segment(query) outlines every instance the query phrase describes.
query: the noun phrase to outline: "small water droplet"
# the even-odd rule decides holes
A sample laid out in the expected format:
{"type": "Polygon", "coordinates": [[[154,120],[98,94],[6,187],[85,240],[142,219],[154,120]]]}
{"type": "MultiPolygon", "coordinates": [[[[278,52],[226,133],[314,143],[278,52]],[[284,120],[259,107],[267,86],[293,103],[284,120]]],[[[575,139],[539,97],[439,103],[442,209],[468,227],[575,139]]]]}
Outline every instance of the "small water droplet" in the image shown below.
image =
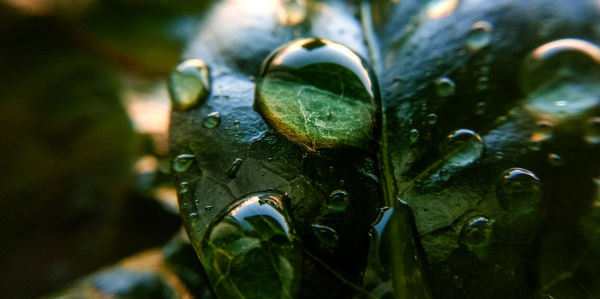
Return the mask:
{"type": "Polygon", "coordinates": [[[568,101],[564,100],[559,100],[561,101],[556,101],[555,104],[557,107],[564,107],[568,105],[568,101]]]}
{"type": "Polygon", "coordinates": [[[562,158],[557,154],[555,153],[550,153],[548,156],[548,161],[550,165],[555,166],[562,166],[563,162],[562,158]]]}
{"type": "Polygon", "coordinates": [[[190,59],[179,64],[169,77],[168,87],[171,100],[174,109],[179,110],[186,110],[204,100],[209,95],[210,89],[210,81],[208,68],[202,60],[196,59],[190,59]]]}
{"type": "Polygon", "coordinates": [[[460,233],[459,239],[461,244],[471,251],[475,251],[488,246],[492,242],[493,236],[493,226],[494,222],[483,216],[475,216],[477,217],[470,218],[464,225],[460,233]]]}
{"type": "Polygon", "coordinates": [[[333,228],[326,226],[317,224],[313,224],[312,227],[314,234],[318,241],[318,245],[321,249],[326,250],[332,250],[338,247],[338,243],[339,239],[337,232],[333,228]]]}
{"type": "Polygon", "coordinates": [[[195,155],[191,154],[181,154],[176,157],[172,162],[172,168],[175,172],[180,173],[186,172],[190,167],[193,163],[195,159],[195,155]]]}
{"type": "Polygon", "coordinates": [[[209,211],[213,209],[213,206],[209,205],[208,205],[204,207],[205,211],[209,211]]]}
{"type": "Polygon", "coordinates": [[[485,76],[482,76],[478,78],[476,86],[476,89],[482,91],[487,90],[489,86],[489,77],[485,76]]]}
{"type": "Polygon", "coordinates": [[[334,190],[329,196],[327,203],[327,205],[330,210],[336,211],[340,211],[345,210],[349,203],[349,197],[347,192],[342,190],[334,190]]]}
{"type": "Polygon", "coordinates": [[[364,59],[343,45],[328,40],[316,38],[308,38],[293,41],[277,49],[266,58],[257,81],[257,90],[255,94],[255,107],[269,125],[292,141],[300,144],[313,151],[323,148],[330,148],[343,146],[358,147],[367,147],[375,134],[380,104],[375,76],[364,59]]]}
{"type": "Polygon", "coordinates": [[[467,129],[460,129],[448,135],[447,139],[442,146],[442,150],[446,153],[447,161],[449,166],[455,168],[463,167],[469,165],[479,159],[482,155],[485,146],[483,141],[479,135],[472,131],[467,129]]]}
{"type": "Polygon", "coordinates": [[[451,175],[450,171],[446,170],[448,169],[443,168],[439,173],[439,176],[442,181],[448,181],[450,179],[451,175]]]}
{"type": "Polygon", "coordinates": [[[437,114],[433,113],[432,113],[427,116],[427,120],[428,124],[432,125],[436,124],[437,120],[437,114]]]}
{"type": "Polygon", "coordinates": [[[419,131],[416,129],[411,129],[409,133],[409,136],[410,144],[413,144],[417,142],[419,138],[419,131]]]}
{"type": "Polygon", "coordinates": [[[591,117],[586,123],[585,135],[584,139],[589,143],[595,145],[600,144],[600,117],[591,117]]]}
{"type": "Polygon", "coordinates": [[[441,77],[443,78],[440,78],[435,81],[436,89],[438,96],[443,97],[447,97],[455,93],[455,83],[451,79],[446,77],[441,77]]]}
{"type": "Polygon", "coordinates": [[[186,194],[189,190],[189,186],[188,182],[181,182],[179,185],[179,193],[182,194],[186,194]]]}
{"type": "Polygon", "coordinates": [[[467,36],[466,44],[468,49],[474,52],[479,50],[484,47],[488,46],[492,38],[492,28],[493,28],[491,24],[485,21],[480,21],[473,24],[467,36]]]}
{"type": "Polygon", "coordinates": [[[554,124],[550,121],[542,120],[543,121],[538,121],[535,125],[535,127],[530,139],[533,142],[540,143],[551,138],[553,131],[554,124]]]}
{"type": "Polygon", "coordinates": [[[542,194],[541,183],[535,174],[528,170],[520,168],[511,168],[504,172],[498,185],[497,190],[498,201],[501,207],[509,211],[525,214],[529,214],[537,210],[542,198],[542,194]]]}
{"type": "Polygon", "coordinates": [[[236,158],[234,161],[226,171],[226,175],[231,179],[235,178],[238,172],[244,161],[244,160],[240,158],[236,158]]]}
{"type": "Polygon", "coordinates": [[[234,124],[234,125],[237,130],[240,126],[240,121],[236,120],[235,119],[234,124]]]}
{"type": "Polygon", "coordinates": [[[188,218],[191,220],[195,220],[197,217],[198,216],[197,213],[190,213],[189,215],[188,213],[188,218]]]}
{"type": "Polygon", "coordinates": [[[475,113],[478,115],[483,115],[486,109],[486,103],[482,101],[483,102],[479,102],[476,104],[475,113]]]}
{"type": "Polygon", "coordinates": [[[224,214],[219,218],[215,219],[204,236],[198,249],[203,258],[203,265],[212,286],[219,286],[213,289],[217,298],[262,298],[266,294],[271,298],[296,298],[299,291],[302,272],[302,247],[291,225],[291,221],[284,200],[284,194],[278,191],[265,191],[250,194],[235,202],[224,210],[224,214]],[[249,281],[249,271],[259,274],[259,277],[254,277],[249,281]],[[270,277],[262,280],[261,277],[270,277]],[[261,288],[256,288],[259,283],[261,288]]]}
{"type": "Polygon", "coordinates": [[[204,118],[203,123],[202,122],[203,127],[210,129],[217,127],[220,123],[220,113],[218,112],[211,112],[204,118]]]}

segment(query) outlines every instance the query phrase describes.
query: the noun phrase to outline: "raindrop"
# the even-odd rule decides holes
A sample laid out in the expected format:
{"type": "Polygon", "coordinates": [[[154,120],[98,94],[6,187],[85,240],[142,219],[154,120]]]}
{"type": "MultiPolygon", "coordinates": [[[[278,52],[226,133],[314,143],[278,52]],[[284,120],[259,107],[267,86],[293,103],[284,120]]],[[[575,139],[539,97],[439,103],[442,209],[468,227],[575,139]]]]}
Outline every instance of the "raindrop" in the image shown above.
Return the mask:
{"type": "Polygon", "coordinates": [[[542,192],[541,183],[535,174],[528,170],[520,168],[512,168],[505,171],[502,176],[497,188],[497,195],[500,206],[506,210],[523,214],[529,214],[537,210],[542,198],[542,192]]]}
{"type": "Polygon", "coordinates": [[[327,203],[327,205],[330,210],[336,211],[340,211],[345,210],[349,203],[349,197],[347,192],[342,190],[334,190],[329,196],[327,203]]]}
{"type": "Polygon", "coordinates": [[[195,155],[191,154],[181,154],[176,157],[172,162],[172,168],[175,172],[180,173],[186,172],[190,167],[193,163],[195,159],[195,155]]]}
{"type": "Polygon", "coordinates": [[[209,211],[213,209],[213,206],[209,205],[208,205],[204,207],[205,211],[209,211]]]}
{"type": "Polygon", "coordinates": [[[473,24],[467,36],[466,44],[468,49],[474,52],[479,50],[484,47],[488,46],[492,38],[492,28],[493,28],[491,24],[485,21],[480,21],[473,24]]]}
{"type": "Polygon", "coordinates": [[[365,61],[355,53],[341,44],[317,38],[295,40],[279,48],[269,55],[263,64],[260,75],[257,79],[255,106],[269,125],[289,139],[314,151],[321,148],[330,148],[342,146],[359,147],[367,147],[373,137],[379,117],[380,101],[375,77],[365,61]]]}
{"type": "Polygon", "coordinates": [[[204,127],[210,129],[217,127],[220,123],[220,116],[219,112],[211,112],[213,113],[209,113],[204,119],[202,124],[203,126],[204,127]]]}
{"type": "Polygon", "coordinates": [[[473,131],[466,129],[461,129],[456,131],[455,131],[447,136],[447,140],[442,144],[442,149],[446,154],[448,166],[455,168],[458,168],[466,166],[478,160],[482,155],[485,146],[481,137],[473,131]]]}
{"type": "Polygon", "coordinates": [[[339,239],[337,232],[333,228],[326,226],[317,224],[313,224],[312,227],[315,236],[319,243],[318,244],[319,247],[324,250],[332,250],[338,247],[338,243],[339,239]]]}
{"type": "Polygon", "coordinates": [[[195,220],[197,217],[198,216],[197,213],[191,213],[187,215],[188,219],[193,220],[195,220]]]}
{"type": "Polygon", "coordinates": [[[428,115],[427,116],[427,120],[428,124],[432,125],[436,124],[437,120],[437,114],[433,113],[432,113],[428,115]]]}
{"type": "Polygon", "coordinates": [[[236,158],[234,161],[226,171],[226,175],[231,179],[235,178],[238,172],[244,161],[244,160],[240,158],[236,158]]]}
{"type": "Polygon", "coordinates": [[[170,96],[174,110],[186,110],[204,100],[209,95],[210,89],[210,81],[208,68],[202,60],[196,59],[190,59],[179,64],[169,77],[168,86],[170,96]]]}
{"type": "Polygon", "coordinates": [[[600,117],[591,117],[587,122],[587,126],[585,130],[585,134],[586,134],[584,138],[588,143],[593,144],[600,144],[600,117]]]}
{"type": "Polygon", "coordinates": [[[298,295],[302,271],[302,247],[291,225],[291,221],[284,202],[284,194],[277,191],[266,191],[250,194],[235,202],[224,210],[223,216],[216,218],[203,238],[199,251],[206,272],[217,298],[294,298],[298,295]],[[252,272],[261,275],[251,275],[252,272]]]}
{"type": "Polygon", "coordinates": [[[413,144],[417,142],[419,138],[419,131],[416,129],[411,129],[409,133],[409,136],[410,144],[413,144]]]}
{"type": "Polygon", "coordinates": [[[550,153],[548,156],[548,161],[550,165],[555,166],[562,166],[563,162],[562,158],[557,154],[555,153],[550,153]]]}
{"type": "Polygon", "coordinates": [[[460,233],[459,238],[461,244],[471,251],[476,251],[483,248],[489,246],[493,238],[493,226],[494,222],[483,216],[475,216],[477,217],[470,218],[464,225],[460,233]]]}
{"type": "Polygon", "coordinates": [[[438,96],[443,97],[447,97],[455,93],[455,83],[450,79],[446,77],[441,77],[443,78],[440,78],[435,81],[436,89],[438,96]]]}

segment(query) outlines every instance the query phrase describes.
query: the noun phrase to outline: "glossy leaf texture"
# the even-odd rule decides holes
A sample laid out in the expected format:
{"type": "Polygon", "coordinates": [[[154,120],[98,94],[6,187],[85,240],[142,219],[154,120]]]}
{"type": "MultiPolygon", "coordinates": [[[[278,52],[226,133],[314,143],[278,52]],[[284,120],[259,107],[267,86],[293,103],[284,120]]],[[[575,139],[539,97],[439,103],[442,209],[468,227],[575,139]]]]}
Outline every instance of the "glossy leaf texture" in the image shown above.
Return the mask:
{"type": "Polygon", "coordinates": [[[201,20],[200,30],[183,58],[202,60],[209,70],[209,94],[187,109],[172,111],[170,141],[182,217],[197,253],[211,277],[211,265],[230,265],[211,278],[213,282],[223,273],[236,273],[217,296],[228,296],[227,290],[244,287],[249,297],[261,295],[250,287],[262,279],[279,280],[285,297],[347,297],[450,298],[593,297],[598,295],[599,236],[600,152],[598,143],[600,58],[600,9],[597,1],[498,1],[486,3],[472,0],[392,1],[230,1],[212,2],[201,20]],[[253,212],[280,211],[259,221],[263,228],[241,226],[226,236],[239,236],[240,244],[224,263],[202,245],[222,220],[231,216],[235,205],[251,198],[258,192],[278,194],[290,202],[254,208],[253,212]],[[339,45],[360,59],[350,63],[330,58],[313,67],[277,56],[299,48],[299,62],[310,60],[324,45],[339,45]],[[372,78],[371,99],[355,88],[372,78]],[[257,249],[257,258],[245,263],[235,259],[257,249]],[[276,236],[281,250],[268,250],[266,241],[276,236]],[[352,70],[354,66],[364,67],[366,78],[352,70]],[[357,122],[335,119],[340,113],[357,122]],[[260,276],[262,266],[270,267],[264,277],[260,276]],[[253,273],[245,267],[256,265],[253,273]],[[291,233],[280,233],[287,226],[291,233]]]}

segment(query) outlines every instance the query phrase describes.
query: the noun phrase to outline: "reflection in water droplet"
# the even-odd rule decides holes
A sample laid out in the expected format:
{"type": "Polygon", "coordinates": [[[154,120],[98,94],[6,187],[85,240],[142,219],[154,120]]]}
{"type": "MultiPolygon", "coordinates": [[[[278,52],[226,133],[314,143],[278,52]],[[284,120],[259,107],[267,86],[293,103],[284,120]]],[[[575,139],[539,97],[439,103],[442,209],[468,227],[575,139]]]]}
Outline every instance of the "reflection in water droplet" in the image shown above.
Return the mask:
{"type": "Polygon", "coordinates": [[[202,125],[204,126],[203,127],[211,129],[217,127],[220,123],[220,113],[218,112],[211,112],[213,113],[209,113],[204,119],[202,125]]]}
{"type": "Polygon", "coordinates": [[[435,83],[438,96],[443,97],[447,97],[455,93],[455,83],[450,79],[446,77],[443,77],[436,80],[435,83]]]}
{"type": "Polygon", "coordinates": [[[374,76],[364,60],[345,46],[324,39],[308,38],[291,42],[277,49],[267,58],[263,64],[260,76],[257,80],[255,107],[270,125],[289,139],[312,150],[342,146],[366,147],[373,138],[375,128],[379,118],[380,101],[374,76]]]}
{"type": "Polygon", "coordinates": [[[449,134],[446,141],[442,146],[443,150],[446,154],[447,160],[447,164],[451,167],[458,168],[466,166],[478,160],[482,155],[484,148],[484,143],[480,136],[471,130],[461,129],[449,134]]]}
{"type": "Polygon", "coordinates": [[[502,176],[497,188],[497,195],[500,206],[508,211],[523,214],[528,214],[537,211],[542,198],[542,194],[541,183],[534,173],[528,170],[520,168],[512,168],[505,171],[502,176]]]}
{"type": "Polygon", "coordinates": [[[563,80],[575,77],[586,78],[590,79],[594,77],[598,78],[600,74],[600,46],[583,40],[575,39],[562,39],[547,43],[537,48],[529,54],[522,65],[521,74],[521,87],[526,93],[530,93],[541,87],[548,88],[554,88],[556,83],[556,79],[563,80]]]}
{"type": "Polygon", "coordinates": [[[557,154],[553,153],[550,153],[548,156],[548,161],[550,165],[555,166],[562,166],[563,162],[562,158],[557,154]]]}
{"type": "Polygon", "coordinates": [[[471,251],[477,251],[483,248],[488,246],[492,242],[493,236],[493,221],[491,221],[487,218],[482,216],[478,216],[470,219],[466,222],[462,229],[460,233],[459,239],[461,244],[471,251]]]}
{"type": "Polygon", "coordinates": [[[176,157],[172,162],[172,168],[175,172],[180,173],[186,172],[190,167],[193,163],[195,158],[195,155],[191,154],[181,154],[176,157]]]}
{"type": "Polygon", "coordinates": [[[585,135],[584,139],[589,143],[592,144],[600,144],[600,117],[591,117],[586,123],[585,135]]]}
{"type": "Polygon", "coordinates": [[[477,51],[486,46],[490,43],[492,36],[492,25],[485,21],[480,21],[473,24],[467,36],[466,44],[469,50],[473,51],[477,51]]]}
{"type": "Polygon", "coordinates": [[[210,81],[208,68],[202,60],[196,59],[190,59],[179,64],[169,78],[168,86],[170,97],[172,101],[173,108],[177,110],[186,110],[204,100],[209,95],[210,89],[210,81]]]}
{"type": "Polygon", "coordinates": [[[349,197],[347,192],[342,190],[334,190],[329,196],[328,200],[327,205],[330,210],[336,211],[340,211],[345,210],[349,203],[349,197]]]}
{"type": "Polygon", "coordinates": [[[427,120],[428,124],[432,125],[436,124],[437,120],[437,114],[433,113],[432,113],[427,116],[427,120]]]}
{"type": "Polygon", "coordinates": [[[296,298],[301,278],[302,252],[298,239],[295,235],[290,223],[290,219],[284,205],[284,195],[276,191],[268,191],[251,194],[236,202],[226,209],[224,215],[213,222],[203,240],[201,250],[202,263],[217,297],[222,298],[296,298]]]}
{"type": "Polygon", "coordinates": [[[235,178],[238,172],[244,161],[244,160],[240,158],[236,158],[234,161],[226,171],[226,175],[231,179],[235,178]]]}
{"type": "Polygon", "coordinates": [[[411,129],[409,133],[409,136],[410,144],[413,144],[417,142],[419,138],[419,131],[416,129],[411,129]]]}
{"type": "Polygon", "coordinates": [[[339,239],[337,232],[333,228],[323,225],[313,224],[312,226],[314,234],[317,239],[319,243],[318,245],[321,249],[326,250],[332,250],[337,248],[339,239]]]}

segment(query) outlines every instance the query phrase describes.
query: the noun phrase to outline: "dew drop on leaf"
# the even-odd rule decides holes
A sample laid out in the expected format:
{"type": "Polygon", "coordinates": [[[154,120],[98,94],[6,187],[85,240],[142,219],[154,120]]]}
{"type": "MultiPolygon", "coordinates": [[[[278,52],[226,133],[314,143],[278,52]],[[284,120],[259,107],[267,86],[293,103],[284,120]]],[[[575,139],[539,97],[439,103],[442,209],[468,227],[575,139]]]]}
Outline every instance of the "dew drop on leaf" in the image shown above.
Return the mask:
{"type": "Polygon", "coordinates": [[[548,161],[550,165],[555,166],[562,166],[563,162],[562,158],[558,154],[554,153],[550,153],[548,156],[548,161]]]}
{"type": "Polygon", "coordinates": [[[235,178],[238,172],[244,161],[244,160],[240,158],[236,158],[234,161],[226,171],[226,175],[231,179],[235,178]]]}
{"type": "Polygon", "coordinates": [[[504,172],[497,186],[497,195],[500,206],[507,211],[514,212],[521,214],[529,214],[537,211],[542,198],[542,194],[541,183],[535,174],[528,170],[520,168],[511,168],[504,172]]]}
{"type": "Polygon", "coordinates": [[[474,52],[479,50],[484,47],[488,46],[491,40],[492,36],[492,25],[488,22],[484,21],[480,21],[473,24],[467,36],[466,45],[468,49],[474,52]]]}
{"type": "Polygon", "coordinates": [[[427,116],[427,120],[428,124],[432,125],[436,124],[437,120],[437,114],[433,113],[432,113],[428,115],[427,116]]]}
{"type": "Polygon", "coordinates": [[[293,41],[275,50],[265,61],[257,81],[255,100],[255,109],[259,111],[269,125],[289,139],[312,150],[344,146],[353,147],[367,147],[373,139],[379,117],[380,101],[375,77],[365,61],[355,53],[341,44],[318,38],[308,38],[293,41]]]}
{"type": "Polygon", "coordinates": [[[444,98],[454,94],[455,90],[455,83],[451,79],[446,77],[441,77],[443,78],[440,78],[435,81],[436,91],[439,97],[444,97],[444,98]]]}
{"type": "Polygon", "coordinates": [[[483,216],[477,216],[469,219],[464,225],[460,233],[459,238],[460,243],[464,246],[471,251],[475,251],[484,247],[488,246],[491,242],[493,238],[493,221],[491,221],[487,218],[483,216]]]}
{"type": "Polygon", "coordinates": [[[409,138],[410,144],[413,144],[417,142],[419,138],[420,133],[419,132],[417,129],[411,129],[409,133],[409,138]]]}
{"type": "Polygon", "coordinates": [[[202,123],[203,127],[210,129],[217,127],[220,123],[220,113],[218,112],[214,112],[207,114],[202,123]]]}
{"type": "Polygon", "coordinates": [[[168,86],[170,96],[174,110],[186,110],[206,99],[210,92],[210,81],[208,68],[202,60],[196,59],[190,59],[179,64],[169,77],[168,86]]]}
{"type": "Polygon", "coordinates": [[[277,191],[267,191],[250,194],[225,209],[223,216],[214,220],[201,243],[201,258],[208,277],[218,298],[295,298],[299,290],[299,283],[301,279],[302,255],[301,247],[292,227],[284,202],[284,194],[277,191]],[[249,275],[256,276],[248,280],[249,275]],[[262,285],[257,288],[257,281],[262,285]]]}
{"type": "Polygon", "coordinates": [[[193,163],[195,159],[195,155],[191,154],[181,154],[176,157],[172,162],[172,169],[177,173],[182,173],[187,171],[193,163]]]}
{"type": "Polygon", "coordinates": [[[343,190],[336,190],[332,192],[331,192],[328,198],[327,205],[330,210],[336,211],[340,211],[345,210],[349,203],[349,196],[347,192],[343,190]]]}
{"type": "Polygon", "coordinates": [[[312,227],[315,236],[318,241],[318,245],[321,249],[326,250],[331,250],[336,249],[338,245],[339,237],[337,233],[333,228],[326,226],[317,224],[313,224],[312,227]]]}
{"type": "Polygon", "coordinates": [[[446,153],[447,165],[454,168],[460,168],[471,164],[479,159],[482,155],[484,148],[484,143],[481,137],[473,131],[466,129],[462,129],[455,131],[447,136],[447,140],[442,144],[442,150],[446,153]]]}

